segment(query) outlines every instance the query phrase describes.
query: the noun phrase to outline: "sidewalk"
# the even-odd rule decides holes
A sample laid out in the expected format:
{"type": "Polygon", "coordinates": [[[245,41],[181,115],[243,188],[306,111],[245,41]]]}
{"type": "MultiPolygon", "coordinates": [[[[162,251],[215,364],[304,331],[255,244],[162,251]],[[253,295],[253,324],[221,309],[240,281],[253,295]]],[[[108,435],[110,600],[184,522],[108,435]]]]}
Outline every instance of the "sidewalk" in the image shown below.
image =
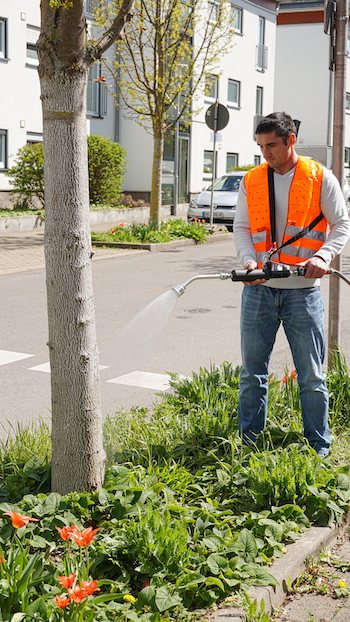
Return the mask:
{"type": "MultiPolygon", "coordinates": [[[[44,230],[40,230],[11,233],[0,233],[0,274],[8,274],[32,270],[41,270],[45,268],[44,249],[44,230]]],[[[120,249],[94,248],[94,252],[93,261],[117,256],[115,254],[123,255],[141,251],[130,249],[120,249]]]]}

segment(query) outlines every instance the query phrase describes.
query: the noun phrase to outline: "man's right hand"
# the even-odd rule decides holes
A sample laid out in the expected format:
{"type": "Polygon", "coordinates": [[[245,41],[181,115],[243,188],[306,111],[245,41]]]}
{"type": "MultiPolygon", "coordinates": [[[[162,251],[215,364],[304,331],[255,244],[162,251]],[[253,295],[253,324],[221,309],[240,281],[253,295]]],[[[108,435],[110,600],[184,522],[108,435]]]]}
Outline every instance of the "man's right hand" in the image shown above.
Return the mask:
{"type": "MultiPolygon", "coordinates": [[[[250,271],[258,268],[258,266],[256,262],[252,260],[249,260],[244,266],[244,268],[248,271],[250,271]]],[[[252,286],[266,283],[266,279],[256,279],[255,281],[247,282],[243,282],[245,286],[252,286]]]]}

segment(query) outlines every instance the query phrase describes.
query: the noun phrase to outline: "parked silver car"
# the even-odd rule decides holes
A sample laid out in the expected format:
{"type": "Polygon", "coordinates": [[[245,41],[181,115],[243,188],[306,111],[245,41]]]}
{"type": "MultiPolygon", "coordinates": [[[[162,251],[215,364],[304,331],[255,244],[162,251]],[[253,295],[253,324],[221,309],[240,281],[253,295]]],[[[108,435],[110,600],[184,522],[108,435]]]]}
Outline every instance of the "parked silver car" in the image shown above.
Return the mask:
{"type": "MultiPolygon", "coordinates": [[[[247,171],[235,171],[222,176],[214,181],[213,191],[213,223],[224,225],[232,231],[235,214],[238,194],[240,183],[247,171]]],[[[189,223],[196,219],[210,222],[211,188],[211,184],[207,189],[202,191],[196,198],[192,199],[188,209],[187,219],[189,223]]]]}

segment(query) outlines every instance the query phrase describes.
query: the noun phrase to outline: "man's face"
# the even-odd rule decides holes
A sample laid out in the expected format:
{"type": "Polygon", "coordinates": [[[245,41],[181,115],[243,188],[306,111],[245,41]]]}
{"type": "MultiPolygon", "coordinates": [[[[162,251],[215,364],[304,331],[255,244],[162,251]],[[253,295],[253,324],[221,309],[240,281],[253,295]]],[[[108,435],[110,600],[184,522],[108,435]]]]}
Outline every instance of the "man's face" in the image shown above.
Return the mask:
{"type": "Polygon", "coordinates": [[[263,156],[268,163],[270,167],[279,172],[286,172],[284,169],[288,170],[288,166],[290,169],[290,164],[293,159],[294,147],[296,140],[295,134],[293,133],[289,136],[286,144],[281,136],[277,136],[275,132],[271,133],[261,134],[256,134],[256,140],[263,156]]]}

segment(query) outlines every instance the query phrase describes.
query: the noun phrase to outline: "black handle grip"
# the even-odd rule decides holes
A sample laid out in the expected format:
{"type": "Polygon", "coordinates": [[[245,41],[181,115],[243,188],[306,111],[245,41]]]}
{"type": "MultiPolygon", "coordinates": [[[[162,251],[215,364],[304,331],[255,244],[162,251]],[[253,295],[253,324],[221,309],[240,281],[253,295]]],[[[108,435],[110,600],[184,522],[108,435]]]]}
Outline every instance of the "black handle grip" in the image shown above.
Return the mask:
{"type": "Polygon", "coordinates": [[[231,277],[232,281],[250,282],[254,281],[258,279],[266,279],[266,275],[263,269],[255,269],[250,271],[244,270],[232,270],[231,277]]]}

